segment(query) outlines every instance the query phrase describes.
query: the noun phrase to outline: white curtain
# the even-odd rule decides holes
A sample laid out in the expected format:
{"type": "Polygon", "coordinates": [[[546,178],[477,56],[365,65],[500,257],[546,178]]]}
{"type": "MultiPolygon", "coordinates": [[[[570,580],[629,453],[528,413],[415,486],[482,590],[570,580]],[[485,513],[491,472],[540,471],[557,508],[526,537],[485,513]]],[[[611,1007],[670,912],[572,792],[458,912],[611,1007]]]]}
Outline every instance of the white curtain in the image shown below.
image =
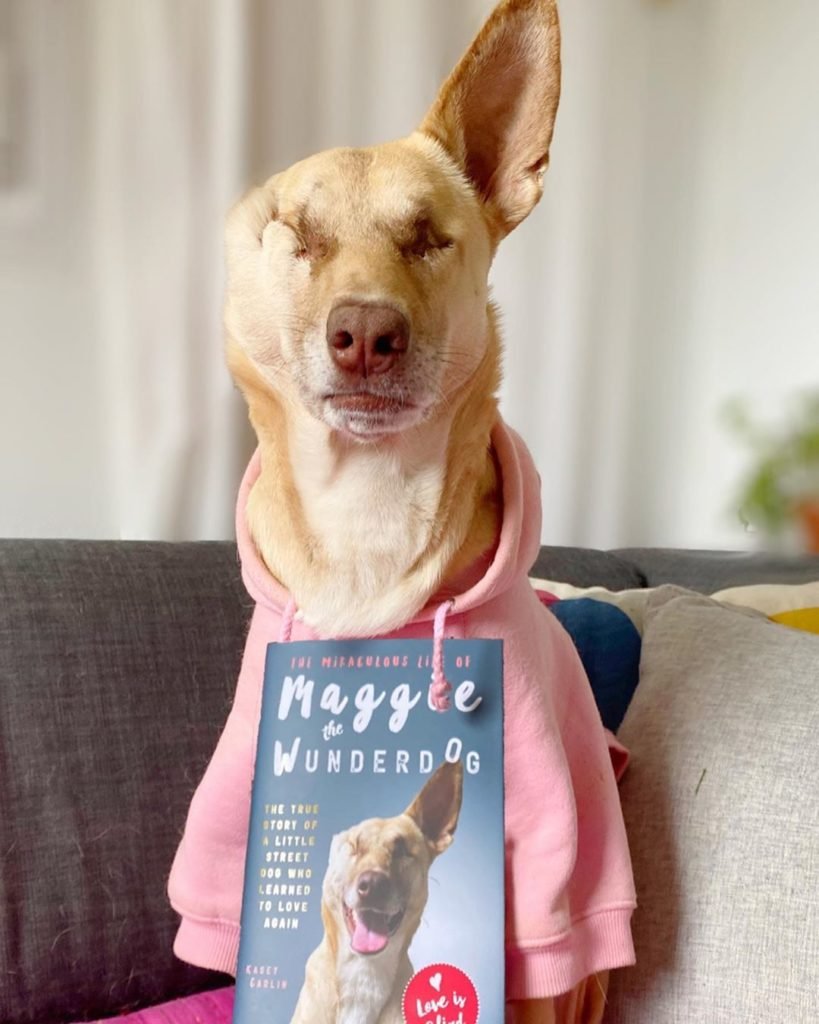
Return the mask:
{"type": "Polygon", "coordinates": [[[220,357],[222,290],[221,226],[224,214],[247,180],[249,88],[247,58],[251,27],[247,5],[239,0],[140,0],[139,4],[98,0],[93,9],[95,96],[93,113],[94,187],[96,202],[95,267],[110,482],[120,537],[177,539],[230,536],[231,496],[250,446],[243,414],[220,357]]]}

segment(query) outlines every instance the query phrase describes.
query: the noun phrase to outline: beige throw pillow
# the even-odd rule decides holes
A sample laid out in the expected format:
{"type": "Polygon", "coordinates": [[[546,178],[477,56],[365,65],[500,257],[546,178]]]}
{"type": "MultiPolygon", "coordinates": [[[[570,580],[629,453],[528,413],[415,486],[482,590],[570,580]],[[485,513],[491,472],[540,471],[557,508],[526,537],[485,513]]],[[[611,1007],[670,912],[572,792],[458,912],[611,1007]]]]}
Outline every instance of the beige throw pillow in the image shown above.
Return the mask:
{"type": "Polygon", "coordinates": [[[764,584],[732,588],[721,591],[713,595],[714,599],[727,604],[753,608],[769,616],[807,608],[819,607],[819,581],[798,585],[774,584],[764,584]]]}
{"type": "Polygon", "coordinates": [[[530,577],[530,583],[537,590],[542,590],[552,594],[561,600],[587,598],[613,605],[623,611],[631,620],[641,634],[643,627],[643,618],[645,606],[653,590],[649,589],[634,589],[619,591],[612,591],[602,587],[579,588],[569,584],[530,577]]]}
{"type": "Polygon", "coordinates": [[[606,1019],[609,1024],[812,1024],[819,1016],[819,638],[771,623],[755,613],[737,611],[673,587],[654,590],[645,611],[640,683],[619,734],[632,753],[632,762],[621,788],[640,904],[634,919],[638,966],[614,975],[606,1019]]]}

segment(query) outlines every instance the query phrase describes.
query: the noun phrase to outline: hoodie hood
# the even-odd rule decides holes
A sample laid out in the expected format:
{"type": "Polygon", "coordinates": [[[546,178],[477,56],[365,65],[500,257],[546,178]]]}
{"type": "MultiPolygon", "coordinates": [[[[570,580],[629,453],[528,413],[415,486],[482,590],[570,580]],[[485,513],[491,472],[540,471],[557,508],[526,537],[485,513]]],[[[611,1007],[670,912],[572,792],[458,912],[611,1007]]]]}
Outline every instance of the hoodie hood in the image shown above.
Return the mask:
{"type": "MultiPolygon", "coordinates": [[[[472,610],[505,593],[521,575],[527,575],[537,556],[540,544],[541,518],[540,480],[530,454],[519,436],[499,418],[491,433],[491,447],[496,459],[502,492],[501,528],[495,553],[482,577],[473,585],[453,598],[452,613],[458,614],[472,610]]],[[[261,459],[258,448],[251,459],[241,484],[236,511],[236,534],[245,587],[256,602],[282,615],[290,602],[290,594],[272,575],[262,561],[249,532],[246,511],[249,495],[260,474],[261,459]]],[[[434,619],[439,602],[433,598],[409,623],[429,622],[434,619]]]]}

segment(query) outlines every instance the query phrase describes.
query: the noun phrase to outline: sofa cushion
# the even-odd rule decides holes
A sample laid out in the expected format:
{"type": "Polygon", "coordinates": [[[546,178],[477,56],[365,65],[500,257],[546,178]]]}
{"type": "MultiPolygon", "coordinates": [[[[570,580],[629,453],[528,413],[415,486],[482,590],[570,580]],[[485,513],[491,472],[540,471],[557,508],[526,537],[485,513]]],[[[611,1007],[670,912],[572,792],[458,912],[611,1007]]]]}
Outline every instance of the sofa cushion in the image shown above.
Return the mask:
{"type": "Polygon", "coordinates": [[[630,618],[618,608],[604,602],[587,598],[558,601],[550,606],[551,611],[568,632],[577,650],[590,683],[604,726],[614,732],[618,730],[638,682],[641,641],[640,635],[630,618]]]}
{"type": "Polygon", "coordinates": [[[626,615],[639,633],[642,633],[644,610],[652,591],[647,588],[619,590],[612,591],[607,588],[596,586],[583,588],[563,582],[530,577],[530,583],[538,593],[545,592],[560,600],[588,599],[614,606],[626,615]]]}
{"type": "Polygon", "coordinates": [[[655,591],[647,605],[639,685],[619,734],[633,755],[621,792],[634,863],[639,905],[634,921],[637,967],[614,975],[606,1021],[616,1024],[690,1024],[694,1021],[725,1024],[754,1020],[755,1024],[806,1024],[815,1020],[819,975],[819,703],[819,638],[769,622],[757,613],[731,609],[700,596],[665,587],[655,591]]]}
{"type": "Polygon", "coordinates": [[[771,616],[785,612],[819,606],[819,582],[810,582],[796,585],[789,585],[776,583],[751,585],[726,589],[713,594],[714,599],[731,605],[752,608],[771,616]]]}
{"type": "Polygon", "coordinates": [[[210,756],[229,708],[241,655],[248,599],[239,579],[234,550],[229,545],[89,544],[78,542],[8,542],[0,545],[0,903],[0,1022],[46,1024],[108,1016],[225,982],[221,977],[193,969],[174,958],[171,948],[178,920],[167,902],[165,883],[192,794],[210,756]]]}
{"type": "MultiPolygon", "coordinates": [[[[819,581],[799,584],[768,583],[729,588],[710,594],[714,599],[733,606],[752,608],[763,612],[771,617],[784,613],[819,606],[819,581]]],[[[582,587],[556,580],[530,578],[530,582],[536,590],[548,592],[560,599],[589,598],[613,605],[629,616],[638,631],[642,632],[645,609],[654,588],[645,587],[633,589],[613,590],[600,586],[582,587]]],[[[806,562],[810,572],[819,570],[813,568],[811,562],[806,562]]],[[[769,570],[774,571],[774,563],[766,562],[769,570]]],[[[787,566],[787,561],[779,565],[787,566]]]]}
{"type": "Polygon", "coordinates": [[[786,611],[772,616],[771,620],[791,628],[808,632],[819,635],[819,607],[786,611]]]}

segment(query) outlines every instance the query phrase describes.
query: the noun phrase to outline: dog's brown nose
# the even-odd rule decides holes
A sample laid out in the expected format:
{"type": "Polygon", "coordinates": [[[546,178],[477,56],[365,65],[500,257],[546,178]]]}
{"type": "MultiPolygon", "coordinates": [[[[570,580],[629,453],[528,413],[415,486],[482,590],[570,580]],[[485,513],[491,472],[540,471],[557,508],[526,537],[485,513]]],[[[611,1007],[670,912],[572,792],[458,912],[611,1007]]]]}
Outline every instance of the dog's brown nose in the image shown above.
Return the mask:
{"type": "Polygon", "coordinates": [[[386,373],[409,347],[409,325],[406,318],[397,310],[387,306],[351,303],[337,305],[330,313],[327,323],[327,341],[332,356],[338,367],[347,373],[361,378],[386,373]]]}
{"type": "Polygon", "coordinates": [[[389,893],[389,877],[381,871],[366,871],[359,875],[356,886],[358,896],[369,905],[377,905],[386,899],[389,893]]]}

